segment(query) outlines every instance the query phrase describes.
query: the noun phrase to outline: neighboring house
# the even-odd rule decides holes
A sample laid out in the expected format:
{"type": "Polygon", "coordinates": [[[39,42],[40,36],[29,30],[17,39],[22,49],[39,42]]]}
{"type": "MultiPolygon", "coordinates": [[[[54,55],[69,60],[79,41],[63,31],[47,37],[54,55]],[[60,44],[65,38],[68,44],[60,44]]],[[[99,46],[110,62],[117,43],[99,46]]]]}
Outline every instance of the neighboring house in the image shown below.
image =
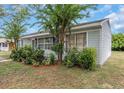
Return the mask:
{"type": "Polygon", "coordinates": [[[0,37],[0,51],[9,51],[9,46],[8,39],[7,39],[4,37],[0,37]]]}
{"type": "MultiPolygon", "coordinates": [[[[111,31],[109,21],[109,19],[104,19],[102,20],[101,20],[93,22],[84,23],[72,26],[71,29],[70,43],[71,46],[69,47],[69,33],[67,33],[65,38],[64,49],[65,51],[69,49],[67,48],[73,47],[74,47],[80,50],[86,47],[92,47],[96,48],[97,52],[97,64],[98,64],[102,65],[108,58],[111,54],[111,31]]],[[[52,47],[54,43],[54,39],[52,35],[48,32],[44,31],[40,31],[42,32],[34,33],[22,36],[20,39],[20,41],[19,45],[21,46],[30,45],[34,48],[39,48],[48,50],[52,47]]]]}

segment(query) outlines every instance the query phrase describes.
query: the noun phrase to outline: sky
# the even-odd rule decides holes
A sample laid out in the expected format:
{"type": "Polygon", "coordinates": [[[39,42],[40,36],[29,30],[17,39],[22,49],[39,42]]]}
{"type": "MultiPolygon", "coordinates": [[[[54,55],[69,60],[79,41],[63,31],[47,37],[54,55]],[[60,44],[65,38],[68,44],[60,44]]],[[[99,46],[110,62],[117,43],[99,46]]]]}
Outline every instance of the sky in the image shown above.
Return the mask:
{"type": "MultiPolygon", "coordinates": [[[[124,4],[122,5],[117,4],[115,5],[104,5],[101,4],[97,5],[97,10],[91,10],[90,13],[90,17],[78,20],[79,23],[90,22],[103,19],[108,18],[110,19],[110,22],[112,33],[116,33],[123,32],[124,34],[124,4]]],[[[38,27],[36,26],[32,27],[28,27],[27,32],[23,33],[26,34],[33,33],[38,31],[38,27]]],[[[36,21],[35,18],[32,17],[32,19],[31,17],[29,21],[28,19],[28,23],[34,23],[36,21]]],[[[12,7],[11,5],[7,5],[7,7],[12,7]]]]}
{"type": "Polygon", "coordinates": [[[98,4],[97,9],[96,11],[92,11],[90,12],[91,16],[91,17],[81,20],[83,23],[83,21],[88,22],[97,20],[107,18],[111,19],[110,20],[110,22],[112,33],[116,33],[123,32],[124,34],[124,5],[99,5],[98,4]]]}

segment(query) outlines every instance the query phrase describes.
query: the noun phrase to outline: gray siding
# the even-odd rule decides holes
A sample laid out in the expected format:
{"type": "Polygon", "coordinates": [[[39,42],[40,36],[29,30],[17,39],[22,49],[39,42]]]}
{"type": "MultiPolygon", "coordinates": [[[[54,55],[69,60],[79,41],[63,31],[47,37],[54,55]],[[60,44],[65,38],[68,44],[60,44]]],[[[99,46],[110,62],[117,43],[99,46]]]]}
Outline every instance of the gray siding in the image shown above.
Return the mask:
{"type": "Polygon", "coordinates": [[[100,57],[99,46],[100,32],[99,30],[95,30],[97,31],[88,32],[88,47],[92,47],[96,48],[97,54],[97,64],[99,64],[100,57]]]}
{"type": "Polygon", "coordinates": [[[102,29],[100,34],[101,36],[100,35],[101,39],[99,40],[101,40],[100,49],[101,55],[100,60],[101,64],[104,64],[105,62],[111,54],[111,31],[108,21],[104,22],[102,25],[102,29]]]}

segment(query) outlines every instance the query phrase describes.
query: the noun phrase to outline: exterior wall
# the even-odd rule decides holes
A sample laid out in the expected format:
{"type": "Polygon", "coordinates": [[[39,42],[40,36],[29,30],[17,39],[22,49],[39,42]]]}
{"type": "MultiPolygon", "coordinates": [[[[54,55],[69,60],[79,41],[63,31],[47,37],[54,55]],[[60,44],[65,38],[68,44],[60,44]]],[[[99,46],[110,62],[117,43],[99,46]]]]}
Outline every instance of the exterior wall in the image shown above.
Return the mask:
{"type": "Polygon", "coordinates": [[[100,49],[101,55],[100,59],[101,65],[105,63],[105,62],[111,54],[111,30],[109,24],[109,22],[107,21],[103,23],[102,26],[102,30],[100,32],[101,37],[100,41],[101,39],[100,49]]]}
{"type": "Polygon", "coordinates": [[[100,31],[98,30],[94,31],[91,31],[87,32],[87,41],[88,39],[87,43],[87,47],[91,47],[96,48],[97,54],[97,64],[101,63],[100,62],[100,54],[99,49],[100,51],[99,47],[100,41],[99,43],[100,35],[100,31]]]}
{"type": "Polygon", "coordinates": [[[7,43],[7,39],[5,38],[0,38],[0,43],[1,43],[0,47],[0,51],[9,51],[9,44],[7,43]],[[4,44],[2,43],[6,43],[8,45],[6,47],[2,45],[4,44]]]}
{"type": "Polygon", "coordinates": [[[9,51],[9,44],[7,44],[7,47],[2,47],[1,45],[0,50],[1,51],[9,51]]]}
{"type": "MultiPolygon", "coordinates": [[[[81,28],[82,26],[79,28],[76,27],[74,30],[74,28],[72,29],[71,30],[73,34],[78,33],[82,33],[86,32],[86,37],[87,43],[86,41],[87,45],[85,46],[89,47],[93,47],[96,48],[97,52],[97,64],[98,64],[102,65],[107,59],[111,54],[111,31],[108,20],[106,20],[101,22],[97,25],[97,26],[85,28],[81,28]]],[[[24,36],[21,40],[23,41],[23,46],[28,45],[32,45],[32,40],[35,36],[35,38],[39,38],[41,37],[43,38],[50,35],[49,33],[43,33],[43,34],[28,36],[27,35],[25,39],[24,36]]],[[[66,42],[66,37],[65,40],[66,42]]],[[[64,47],[66,48],[65,45],[64,47]]]]}

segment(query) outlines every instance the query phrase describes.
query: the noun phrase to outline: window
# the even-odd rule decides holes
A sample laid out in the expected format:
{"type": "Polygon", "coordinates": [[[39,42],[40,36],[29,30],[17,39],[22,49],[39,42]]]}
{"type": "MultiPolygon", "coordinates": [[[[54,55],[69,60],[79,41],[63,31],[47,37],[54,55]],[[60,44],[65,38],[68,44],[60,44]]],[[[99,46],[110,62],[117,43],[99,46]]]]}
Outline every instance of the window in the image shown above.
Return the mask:
{"type": "Polygon", "coordinates": [[[5,47],[7,47],[7,43],[5,43],[5,47]]]}
{"type": "Polygon", "coordinates": [[[82,48],[86,47],[86,33],[80,33],[82,34],[77,34],[77,47],[78,49],[82,49],[82,48]]]}
{"type": "Polygon", "coordinates": [[[85,47],[86,47],[86,33],[79,33],[77,34],[72,34],[71,36],[67,35],[66,38],[66,50],[69,50],[67,49],[71,47],[72,48],[76,48],[81,49],[85,47]],[[69,39],[70,37],[70,41],[69,39]],[[70,44],[70,45],[69,46],[69,44],[70,44]]]}
{"type": "Polygon", "coordinates": [[[38,41],[38,43],[44,43],[44,38],[39,38],[38,41]]]}
{"type": "Polygon", "coordinates": [[[39,38],[38,41],[38,48],[45,49],[51,49],[51,48],[53,45],[53,37],[47,37],[45,38],[39,38]]]}
{"type": "Polygon", "coordinates": [[[7,47],[7,43],[2,43],[2,47],[7,47]]]}

